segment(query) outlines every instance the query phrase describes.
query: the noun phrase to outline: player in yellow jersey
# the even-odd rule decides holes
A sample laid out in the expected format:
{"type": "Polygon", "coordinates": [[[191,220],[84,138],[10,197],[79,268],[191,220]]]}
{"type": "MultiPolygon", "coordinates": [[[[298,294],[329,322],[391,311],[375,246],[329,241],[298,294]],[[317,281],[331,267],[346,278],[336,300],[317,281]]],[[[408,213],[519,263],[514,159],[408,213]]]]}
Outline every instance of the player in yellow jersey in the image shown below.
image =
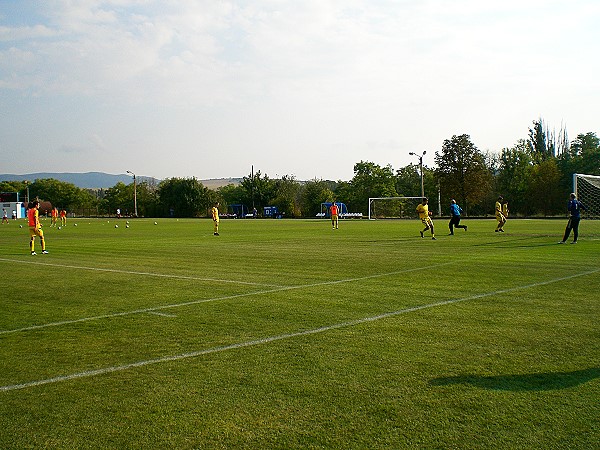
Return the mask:
{"type": "Polygon", "coordinates": [[[425,227],[422,231],[420,231],[421,238],[425,237],[424,236],[424,232],[431,229],[432,240],[436,240],[434,233],[434,226],[433,222],[431,218],[431,214],[428,209],[428,198],[424,197],[421,204],[417,206],[416,210],[422,222],[425,227]]]}
{"type": "Polygon", "coordinates": [[[219,210],[218,212],[219,202],[215,203],[212,209],[211,210],[212,218],[214,226],[214,236],[219,236],[219,210]]]}
{"type": "MultiPolygon", "coordinates": [[[[495,204],[495,213],[496,219],[498,222],[495,232],[504,232],[503,227],[506,222],[506,218],[503,212],[503,197],[499,196],[495,204]]],[[[508,211],[508,207],[506,207],[506,211],[508,211]]]]}
{"type": "Polygon", "coordinates": [[[31,255],[36,255],[36,252],[34,251],[35,241],[35,237],[39,236],[42,249],[42,254],[48,254],[47,250],[46,252],[44,236],[39,219],[39,201],[35,201],[28,204],[29,208],[27,213],[28,217],[28,221],[30,234],[30,247],[31,255]]]}

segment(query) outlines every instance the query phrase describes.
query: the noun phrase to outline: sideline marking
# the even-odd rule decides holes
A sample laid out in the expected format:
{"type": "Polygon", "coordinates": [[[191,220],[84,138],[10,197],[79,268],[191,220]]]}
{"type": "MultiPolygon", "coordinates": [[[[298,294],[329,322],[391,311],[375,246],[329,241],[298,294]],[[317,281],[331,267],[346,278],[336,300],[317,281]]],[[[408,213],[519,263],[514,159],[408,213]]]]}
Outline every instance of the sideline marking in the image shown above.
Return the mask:
{"type": "Polygon", "coordinates": [[[304,285],[282,287],[252,292],[192,301],[182,303],[159,306],[155,307],[102,315],[37,325],[29,326],[17,329],[7,330],[0,330],[0,335],[19,332],[36,330],[45,328],[65,325],[90,321],[139,314],[150,313],[167,309],[182,307],[222,300],[228,300],[250,296],[274,293],[278,292],[330,285],[351,282],[396,275],[435,268],[453,264],[452,262],[447,262],[434,265],[381,274],[370,275],[362,277],[315,283],[304,285]]]}
{"type": "Polygon", "coordinates": [[[151,311],[147,314],[157,315],[157,316],[173,318],[173,317],[177,317],[177,315],[173,314],[164,313],[156,311],[151,311]]]}
{"type": "Polygon", "coordinates": [[[11,391],[77,379],[117,372],[139,367],[187,359],[209,354],[265,344],[281,340],[316,334],[336,329],[358,325],[425,309],[493,296],[546,285],[600,272],[600,268],[595,270],[526,285],[489,292],[456,299],[447,300],[408,308],[365,318],[353,320],[321,327],[314,329],[268,337],[224,346],[220,346],[198,351],[176,355],[168,356],[117,366],[108,367],[24,383],[4,386],[0,386],[0,391],[11,391]]]}
{"type": "Polygon", "coordinates": [[[130,271],[106,268],[98,268],[82,266],[66,265],[54,263],[47,263],[35,261],[13,260],[15,259],[0,258],[0,261],[27,264],[64,268],[84,270],[103,272],[132,275],[153,276],[151,277],[167,278],[180,279],[196,281],[203,281],[225,283],[237,284],[268,287],[282,287],[281,285],[277,285],[262,283],[239,281],[222,279],[206,278],[182,275],[176,275],[147,272],[130,271]]]}

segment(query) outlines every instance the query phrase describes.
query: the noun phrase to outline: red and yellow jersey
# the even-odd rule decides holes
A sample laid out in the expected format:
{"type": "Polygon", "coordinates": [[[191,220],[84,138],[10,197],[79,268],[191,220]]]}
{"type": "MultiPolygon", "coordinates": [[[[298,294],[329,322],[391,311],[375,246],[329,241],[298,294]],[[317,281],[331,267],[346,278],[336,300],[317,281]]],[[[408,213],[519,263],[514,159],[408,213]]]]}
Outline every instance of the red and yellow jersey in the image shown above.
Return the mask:
{"type": "Polygon", "coordinates": [[[428,204],[422,205],[424,204],[419,204],[416,209],[420,219],[424,219],[429,217],[428,204]]]}
{"type": "Polygon", "coordinates": [[[65,210],[61,210],[60,213],[60,217],[63,218],[61,217],[66,217],[66,212],[65,210]]]}
{"type": "Polygon", "coordinates": [[[337,205],[333,204],[332,204],[330,208],[332,217],[333,216],[338,215],[338,209],[337,205]]]}
{"type": "Polygon", "coordinates": [[[38,228],[39,228],[39,213],[37,209],[38,208],[32,208],[27,211],[29,227],[38,228]]]}
{"type": "Polygon", "coordinates": [[[55,218],[58,217],[58,211],[55,207],[54,209],[52,209],[51,213],[51,217],[55,218]]]}

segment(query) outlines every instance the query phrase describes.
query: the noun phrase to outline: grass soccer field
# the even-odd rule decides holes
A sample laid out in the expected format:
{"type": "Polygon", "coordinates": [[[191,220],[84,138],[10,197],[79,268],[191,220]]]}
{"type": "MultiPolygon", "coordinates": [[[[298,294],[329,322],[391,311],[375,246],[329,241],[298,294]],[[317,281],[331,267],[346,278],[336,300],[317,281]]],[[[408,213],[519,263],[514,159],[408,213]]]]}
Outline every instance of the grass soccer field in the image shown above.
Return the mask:
{"type": "Polygon", "coordinates": [[[578,245],[557,245],[567,220],[509,220],[505,233],[494,233],[495,220],[462,220],[469,228],[448,237],[447,220],[436,220],[437,241],[419,237],[420,221],[342,221],[338,231],[324,220],[221,220],[220,237],[212,236],[211,220],[137,219],[126,229],[124,220],[73,219],[62,229],[44,227],[49,255],[29,256],[27,226],[0,225],[0,267],[4,275],[0,315],[0,448],[60,448],[145,449],[149,448],[364,449],[406,448],[583,449],[598,448],[600,440],[600,221],[583,220],[578,245]]]}

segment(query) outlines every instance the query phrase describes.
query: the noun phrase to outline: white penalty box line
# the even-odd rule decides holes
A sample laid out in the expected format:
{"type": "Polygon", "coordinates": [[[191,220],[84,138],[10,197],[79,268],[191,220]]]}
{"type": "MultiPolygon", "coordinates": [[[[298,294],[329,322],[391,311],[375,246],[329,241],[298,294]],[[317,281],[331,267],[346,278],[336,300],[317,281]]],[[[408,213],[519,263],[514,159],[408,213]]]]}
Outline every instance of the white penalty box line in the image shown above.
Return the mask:
{"type": "Polygon", "coordinates": [[[183,307],[218,301],[228,300],[252,296],[269,294],[273,293],[317,287],[354,282],[403,274],[451,265],[456,263],[452,262],[447,262],[434,265],[408,269],[386,273],[369,275],[361,277],[338,280],[332,280],[303,285],[287,286],[281,286],[263,290],[197,300],[154,307],[101,315],[61,321],[29,326],[16,329],[6,330],[0,330],[0,335],[29,331],[97,320],[113,318],[139,314],[156,313],[163,310],[183,307]]]}
{"type": "Polygon", "coordinates": [[[598,273],[600,269],[593,270],[553,279],[510,288],[427,304],[412,307],[365,318],[353,320],[298,332],[278,335],[224,346],[213,347],[208,349],[176,355],[167,356],[116,366],[107,367],[65,375],[19,384],[0,386],[0,391],[12,391],[84,378],[118,372],[140,367],[183,360],[220,352],[256,346],[293,338],[313,335],[337,329],[355,326],[421,310],[499,295],[515,292],[527,289],[539,287],[598,273]]]}

